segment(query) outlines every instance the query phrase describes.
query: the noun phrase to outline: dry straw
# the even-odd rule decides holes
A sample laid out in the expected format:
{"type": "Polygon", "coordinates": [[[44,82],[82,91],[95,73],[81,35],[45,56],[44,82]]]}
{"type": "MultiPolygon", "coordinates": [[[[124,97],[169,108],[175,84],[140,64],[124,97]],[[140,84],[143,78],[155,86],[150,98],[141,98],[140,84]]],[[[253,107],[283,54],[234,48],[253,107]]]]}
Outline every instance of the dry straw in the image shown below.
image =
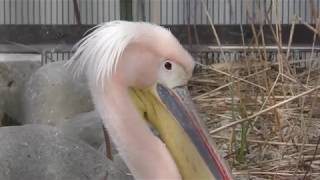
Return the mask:
{"type": "MultiPolygon", "coordinates": [[[[275,14],[277,23],[272,26],[269,18],[270,14],[266,17],[266,26],[270,29],[277,48],[275,61],[268,59],[263,25],[251,25],[253,37],[245,51],[246,56],[236,61],[224,55],[225,51],[220,41],[224,37],[219,37],[207,10],[206,4],[202,1],[203,8],[206,12],[212,29],[213,35],[217,42],[224,64],[201,65],[202,69],[190,82],[190,86],[194,99],[203,115],[212,138],[216,141],[221,152],[232,168],[234,176],[240,179],[315,179],[320,176],[320,154],[318,147],[320,140],[320,110],[320,96],[319,92],[320,82],[319,60],[314,53],[315,43],[320,35],[319,26],[319,17],[315,17],[317,25],[311,25],[297,18],[292,23],[288,42],[282,42],[281,22],[279,16],[279,2],[275,0],[271,5],[276,10],[275,14]],[[296,60],[290,51],[293,46],[292,41],[297,21],[304,24],[314,36],[314,41],[310,43],[311,55],[305,59],[296,60]]],[[[244,45],[244,35],[242,37],[244,45]]]]}

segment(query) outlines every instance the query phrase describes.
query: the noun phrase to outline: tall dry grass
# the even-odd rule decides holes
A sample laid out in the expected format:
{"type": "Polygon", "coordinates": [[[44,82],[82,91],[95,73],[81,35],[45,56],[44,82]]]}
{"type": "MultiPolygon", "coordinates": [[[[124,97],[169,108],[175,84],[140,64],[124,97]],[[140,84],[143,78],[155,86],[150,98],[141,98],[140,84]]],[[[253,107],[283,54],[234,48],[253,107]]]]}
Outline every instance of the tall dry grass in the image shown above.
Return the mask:
{"type": "MultiPolygon", "coordinates": [[[[320,140],[320,73],[319,58],[315,57],[314,50],[317,39],[320,34],[319,27],[319,17],[314,18],[318,20],[314,26],[302,21],[298,18],[291,24],[290,40],[282,43],[281,22],[276,10],[277,24],[272,26],[268,17],[266,19],[277,47],[274,53],[276,58],[271,61],[266,48],[263,27],[252,25],[253,38],[249,44],[242,44],[249,47],[242,52],[243,56],[235,60],[226,56],[218,35],[210,18],[209,19],[214,36],[217,40],[223,62],[219,64],[200,64],[201,69],[191,81],[190,86],[194,99],[203,115],[211,136],[216,142],[224,157],[229,163],[236,178],[241,179],[320,179],[320,152],[318,148],[320,140]],[[305,24],[314,35],[313,42],[310,42],[311,55],[305,59],[295,59],[291,52],[293,35],[295,30],[295,26],[297,22],[305,24]]],[[[274,1],[273,6],[278,9],[278,1],[274,1]]],[[[203,2],[204,10],[206,5],[203,2]]]]}

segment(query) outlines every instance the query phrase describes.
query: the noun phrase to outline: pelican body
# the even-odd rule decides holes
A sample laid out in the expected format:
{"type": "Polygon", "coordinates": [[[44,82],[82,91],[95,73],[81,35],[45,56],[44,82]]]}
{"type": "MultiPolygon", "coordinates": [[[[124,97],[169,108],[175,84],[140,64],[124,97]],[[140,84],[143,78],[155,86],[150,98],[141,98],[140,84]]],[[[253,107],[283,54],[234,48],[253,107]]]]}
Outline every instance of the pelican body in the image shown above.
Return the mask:
{"type": "Polygon", "coordinates": [[[191,78],[195,63],[193,59],[172,34],[165,28],[152,24],[140,22],[114,21],[98,25],[85,37],[77,44],[75,53],[68,64],[76,74],[85,72],[87,76],[90,90],[95,106],[99,113],[107,130],[128,167],[136,180],[137,179],[232,179],[230,172],[214,148],[203,127],[186,88],[187,82],[191,78]],[[159,137],[155,136],[150,129],[150,125],[159,132],[159,137]]]}

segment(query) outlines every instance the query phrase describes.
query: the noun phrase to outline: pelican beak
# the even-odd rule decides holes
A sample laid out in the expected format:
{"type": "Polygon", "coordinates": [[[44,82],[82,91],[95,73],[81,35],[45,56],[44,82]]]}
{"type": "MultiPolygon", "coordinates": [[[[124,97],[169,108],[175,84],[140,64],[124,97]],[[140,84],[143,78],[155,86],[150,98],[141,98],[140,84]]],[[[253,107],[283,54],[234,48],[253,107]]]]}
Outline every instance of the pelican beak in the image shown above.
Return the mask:
{"type": "Polygon", "coordinates": [[[186,86],[182,86],[171,89],[159,84],[157,84],[152,90],[147,92],[135,91],[135,102],[139,101],[138,107],[145,117],[158,132],[162,140],[166,145],[175,161],[183,179],[222,179],[227,180],[232,179],[230,172],[223,160],[215,149],[203,126],[192,101],[190,97],[186,86]]]}
{"type": "Polygon", "coordinates": [[[157,93],[163,104],[173,117],[174,123],[172,131],[177,131],[170,134],[171,139],[175,139],[175,144],[171,145],[174,149],[165,141],[168,147],[177,163],[178,167],[185,179],[231,179],[230,173],[212,144],[199,117],[188,91],[187,86],[181,86],[173,88],[172,90],[160,84],[157,84],[156,89],[157,93]]]}

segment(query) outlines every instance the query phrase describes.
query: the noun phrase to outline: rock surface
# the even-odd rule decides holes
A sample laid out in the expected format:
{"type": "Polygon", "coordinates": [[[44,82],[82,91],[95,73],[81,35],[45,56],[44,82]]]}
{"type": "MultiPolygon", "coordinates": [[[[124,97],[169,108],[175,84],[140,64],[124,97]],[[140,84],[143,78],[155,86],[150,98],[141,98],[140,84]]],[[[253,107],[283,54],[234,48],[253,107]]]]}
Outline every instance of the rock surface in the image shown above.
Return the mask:
{"type": "MultiPolygon", "coordinates": [[[[111,142],[111,149],[113,161],[113,164],[116,169],[124,173],[125,174],[131,174],[131,173],[124,161],[118,153],[118,151],[117,151],[113,142],[111,142]]],[[[99,152],[103,153],[101,154],[106,154],[106,145],[104,141],[103,144],[102,143],[99,149],[99,152]]],[[[127,178],[133,179],[132,175],[127,178]]]]}
{"type": "MultiPolygon", "coordinates": [[[[0,127],[3,126],[3,121],[4,121],[4,111],[3,111],[3,106],[1,106],[1,104],[0,104],[0,127]]],[[[0,102],[1,103],[1,102],[0,102]]]]}
{"type": "MultiPolygon", "coordinates": [[[[61,124],[56,127],[62,130],[61,131],[69,137],[73,137],[81,140],[87,143],[96,149],[103,154],[106,155],[106,147],[104,135],[103,130],[103,125],[101,119],[96,111],[86,113],[82,113],[61,124]]],[[[116,149],[115,146],[111,141],[112,145],[113,165],[116,169],[125,174],[129,174],[131,173],[116,149]]],[[[133,178],[129,175],[128,178],[133,178]]]]}
{"type": "Polygon", "coordinates": [[[39,55],[11,55],[1,54],[0,57],[0,107],[2,110],[2,115],[6,114],[8,116],[13,119],[18,119],[21,109],[21,103],[20,99],[26,82],[34,71],[40,67],[40,61],[37,60],[39,55]]]}
{"type": "MultiPolygon", "coordinates": [[[[131,173],[124,161],[118,153],[118,152],[115,147],[114,143],[112,143],[112,151],[113,165],[116,169],[124,173],[125,174],[131,174],[131,173]]],[[[106,154],[106,146],[104,141],[103,144],[100,146],[99,151],[100,152],[103,154],[106,154]]],[[[133,178],[132,179],[134,178],[130,176],[129,178],[133,178]]]]}
{"type": "Polygon", "coordinates": [[[0,180],[23,180],[27,179],[38,180],[60,180],[64,179],[81,180],[104,180],[107,175],[107,179],[127,179],[131,177],[116,169],[115,169],[112,162],[108,160],[105,156],[86,144],[76,139],[66,136],[59,130],[51,126],[37,125],[27,125],[23,126],[0,127],[0,180]]]}
{"type": "Polygon", "coordinates": [[[75,137],[82,140],[90,145],[95,148],[98,149],[105,140],[104,138],[103,127],[102,121],[99,116],[95,111],[90,112],[86,113],[81,113],[63,123],[59,124],[57,127],[63,131],[66,135],[75,137]]]}
{"type": "Polygon", "coordinates": [[[113,157],[113,167],[122,173],[127,175],[126,179],[127,178],[129,180],[134,180],[133,176],[132,176],[130,171],[127,166],[124,162],[122,158],[121,158],[119,154],[115,154],[113,157]]]}
{"type": "Polygon", "coordinates": [[[85,78],[74,79],[70,71],[66,69],[63,62],[55,62],[42,67],[32,75],[26,85],[22,100],[22,115],[21,119],[23,124],[29,123],[44,124],[56,125],[63,122],[79,113],[91,111],[93,110],[93,106],[85,78]]]}

